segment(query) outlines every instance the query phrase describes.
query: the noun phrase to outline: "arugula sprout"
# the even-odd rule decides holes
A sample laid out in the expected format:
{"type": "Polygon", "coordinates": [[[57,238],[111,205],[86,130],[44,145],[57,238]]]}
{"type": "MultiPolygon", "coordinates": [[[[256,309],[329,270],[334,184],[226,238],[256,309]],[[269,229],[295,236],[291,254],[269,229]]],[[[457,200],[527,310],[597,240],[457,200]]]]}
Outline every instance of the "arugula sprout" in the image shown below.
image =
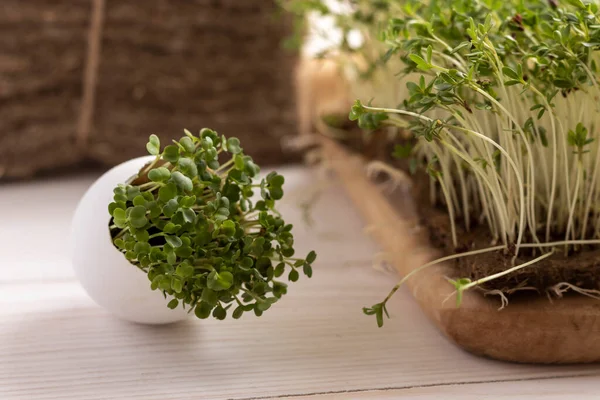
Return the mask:
{"type": "Polygon", "coordinates": [[[156,158],[130,183],[118,185],[114,190],[114,200],[109,206],[113,243],[131,263],[147,273],[151,290],[160,290],[165,296],[172,298],[167,306],[172,309],[181,305],[201,319],[211,316],[220,320],[225,319],[230,308],[234,307],[231,315],[236,319],[249,311],[259,316],[287,293],[287,284],[280,279],[286,272],[288,281],[297,282],[301,271],[310,278],[316,255],[313,250],[304,258],[294,258],[294,240],[291,223],[287,225],[275,208],[276,201],[283,197],[284,177],[273,171],[257,183],[259,168],[249,156],[245,155],[238,139],[233,137],[227,138],[210,129],[202,129],[197,137],[186,130],[184,137],[161,149],[159,137],[151,135],[146,146],[148,152],[156,158]],[[252,200],[255,191],[260,191],[261,200],[252,200]]]}

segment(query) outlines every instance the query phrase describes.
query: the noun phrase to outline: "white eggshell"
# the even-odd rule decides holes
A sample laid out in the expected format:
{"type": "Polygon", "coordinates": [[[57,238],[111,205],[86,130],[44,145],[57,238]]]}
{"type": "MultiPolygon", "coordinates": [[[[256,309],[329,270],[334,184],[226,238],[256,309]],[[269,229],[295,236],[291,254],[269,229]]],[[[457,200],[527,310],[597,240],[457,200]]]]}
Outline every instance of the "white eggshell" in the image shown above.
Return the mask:
{"type": "Polygon", "coordinates": [[[152,291],[146,274],[128,261],[112,244],[108,226],[110,218],[107,206],[113,201],[113,189],[120,183],[125,183],[131,178],[147,163],[152,160],[151,156],[134,159],[118,165],[99,178],[88,190],[80,201],[73,218],[71,230],[71,254],[73,267],[80,282],[91,298],[98,304],[120,318],[132,322],[148,324],[161,324],[170,323],[185,319],[188,313],[180,307],[173,310],[167,308],[168,301],[160,291],[152,291]]]}

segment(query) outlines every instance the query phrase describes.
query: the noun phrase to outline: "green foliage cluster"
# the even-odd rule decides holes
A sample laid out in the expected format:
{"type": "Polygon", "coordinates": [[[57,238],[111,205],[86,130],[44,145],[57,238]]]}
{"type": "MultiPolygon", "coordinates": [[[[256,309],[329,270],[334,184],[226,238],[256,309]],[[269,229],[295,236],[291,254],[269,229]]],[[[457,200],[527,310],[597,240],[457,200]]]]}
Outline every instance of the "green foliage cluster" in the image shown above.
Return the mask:
{"type": "Polygon", "coordinates": [[[181,305],[200,318],[214,317],[220,320],[225,319],[231,307],[233,318],[240,318],[244,312],[252,312],[259,317],[287,292],[287,285],[281,278],[286,275],[289,281],[296,282],[302,273],[310,278],[316,255],[313,251],[304,258],[294,258],[294,240],[291,224],[286,224],[275,208],[275,203],[283,197],[284,177],[274,172],[257,182],[259,167],[244,152],[237,137],[227,138],[209,129],[202,129],[197,136],[187,131],[181,139],[161,149],[159,137],[151,135],[146,150],[156,158],[141,171],[138,177],[129,183],[118,185],[114,190],[114,200],[109,206],[113,243],[131,263],[147,273],[151,290],[160,290],[170,301],[167,306],[172,309],[181,305]],[[260,192],[260,200],[253,201],[255,190],[260,192]]]}

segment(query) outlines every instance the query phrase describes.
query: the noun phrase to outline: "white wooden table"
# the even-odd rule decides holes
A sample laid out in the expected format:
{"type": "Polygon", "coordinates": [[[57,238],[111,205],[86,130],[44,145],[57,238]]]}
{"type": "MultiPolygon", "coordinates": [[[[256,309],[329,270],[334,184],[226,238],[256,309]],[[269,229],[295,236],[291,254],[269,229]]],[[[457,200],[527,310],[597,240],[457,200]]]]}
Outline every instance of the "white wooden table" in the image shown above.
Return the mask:
{"type": "Polygon", "coordinates": [[[392,320],[379,330],[372,318],[363,315],[360,307],[380,301],[397,278],[371,267],[378,247],[363,234],[363,224],[341,189],[335,185],[324,191],[313,211],[314,226],[304,224],[299,203],[311,184],[310,172],[300,168],[285,168],[287,199],[280,209],[294,225],[300,254],[314,248],[320,254],[312,277],[290,286],[289,295],[259,319],[247,316],[237,321],[191,320],[171,326],[149,327],[122,322],[93,304],[74,278],[65,249],[71,215],[79,198],[94,179],[94,175],[0,185],[0,400],[67,399],[269,399],[287,397],[306,399],[389,399],[406,398],[443,399],[520,398],[533,399],[600,398],[600,366],[538,366],[509,364],[475,357],[456,348],[431,326],[408,294],[401,291],[391,303],[392,320]]]}

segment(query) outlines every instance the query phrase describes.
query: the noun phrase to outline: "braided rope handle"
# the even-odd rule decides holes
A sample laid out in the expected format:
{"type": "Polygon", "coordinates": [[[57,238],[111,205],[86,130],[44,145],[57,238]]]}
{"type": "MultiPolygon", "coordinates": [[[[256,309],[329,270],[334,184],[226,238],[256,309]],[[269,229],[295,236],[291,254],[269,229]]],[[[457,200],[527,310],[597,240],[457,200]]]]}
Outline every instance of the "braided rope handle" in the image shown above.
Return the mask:
{"type": "Polygon", "coordinates": [[[83,79],[83,89],[81,105],[76,134],[76,144],[82,149],[85,145],[91,129],[93,118],[98,72],[101,53],[101,43],[105,9],[105,0],[92,0],[92,12],[88,34],[88,42],[86,62],[83,79]]]}

